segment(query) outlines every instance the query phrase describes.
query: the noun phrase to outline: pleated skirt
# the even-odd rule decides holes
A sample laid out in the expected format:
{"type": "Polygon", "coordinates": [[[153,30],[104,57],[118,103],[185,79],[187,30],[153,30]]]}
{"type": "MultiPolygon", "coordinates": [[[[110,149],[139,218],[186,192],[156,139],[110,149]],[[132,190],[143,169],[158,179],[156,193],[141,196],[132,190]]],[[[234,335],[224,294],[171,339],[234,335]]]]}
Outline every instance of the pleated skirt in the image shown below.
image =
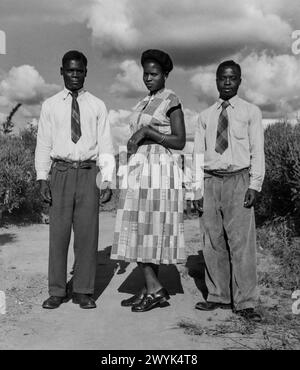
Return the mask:
{"type": "Polygon", "coordinates": [[[114,237],[111,253],[111,259],[123,260],[127,262],[137,262],[159,264],[173,264],[184,263],[186,260],[184,238],[183,201],[182,173],[176,159],[169,150],[160,145],[152,144],[139,147],[138,152],[130,158],[127,166],[123,167],[123,180],[121,186],[119,202],[116,218],[114,237]]]}

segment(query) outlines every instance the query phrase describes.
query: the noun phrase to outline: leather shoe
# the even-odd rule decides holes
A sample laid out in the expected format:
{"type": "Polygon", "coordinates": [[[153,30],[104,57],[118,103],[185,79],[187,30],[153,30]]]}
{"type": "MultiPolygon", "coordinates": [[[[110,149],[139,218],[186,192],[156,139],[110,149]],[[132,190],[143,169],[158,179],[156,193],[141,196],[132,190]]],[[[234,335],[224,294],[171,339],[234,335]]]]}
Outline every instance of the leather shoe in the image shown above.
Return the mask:
{"type": "Polygon", "coordinates": [[[91,309],[96,308],[96,304],[93,298],[86,294],[78,293],[73,293],[72,303],[79,304],[81,308],[86,309],[91,309]]]}
{"type": "Polygon", "coordinates": [[[160,290],[153,294],[146,294],[142,300],[140,304],[133,305],[131,309],[133,313],[134,312],[145,312],[159,306],[164,307],[167,302],[170,298],[169,294],[165,288],[161,288],[160,290]]]}
{"type": "Polygon", "coordinates": [[[235,310],[234,313],[241,316],[247,320],[251,320],[255,322],[261,322],[262,320],[262,318],[260,314],[253,309],[255,308],[248,308],[240,310],[235,310]]]}
{"type": "Polygon", "coordinates": [[[218,308],[225,309],[231,309],[231,304],[220,303],[216,302],[210,302],[207,301],[203,302],[198,302],[195,306],[196,309],[204,311],[210,311],[214,310],[218,308]]]}
{"type": "Polygon", "coordinates": [[[48,299],[43,302],[42,307],[45,309],[53,309],[57,308],[65,301],[65,297],[54,296],[50,296],[48,299]]]}
{"type": "Polygon", "coordinates": [[[141,303],[145,295],[144,293],[139,293],[134,295],[128,299],[122,300],[121,302],[121,306],[126,307],[137,305],[141,303]]]}

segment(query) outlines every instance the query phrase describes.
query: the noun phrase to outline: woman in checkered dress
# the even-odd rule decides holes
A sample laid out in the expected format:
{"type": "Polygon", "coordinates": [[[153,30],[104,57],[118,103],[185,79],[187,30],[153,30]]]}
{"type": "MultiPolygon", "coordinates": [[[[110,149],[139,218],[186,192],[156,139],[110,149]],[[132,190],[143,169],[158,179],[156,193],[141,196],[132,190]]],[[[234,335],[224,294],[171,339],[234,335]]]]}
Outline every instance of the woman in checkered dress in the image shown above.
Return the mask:
{"type": "Polygon", "coordinates": [[[179,99],[173,92],[165,87],[165,81],[173,67],[172,61],[169,55],[159,50],[146,50],[142,55],[141,62],[144,71],[143,80],[150,93],[136,105],[130,118],[130,126],[132,135],[127,144],[128,151],[131,155],[127,168],[127,176],[123,177],[122,187],[117,215],[111,258],[131,262],[137,262],[143,272],[145,280],[145,286],[134,296],[121,302],[121,306],[131,306],[133,312],[144,312],[161,305],[169,299],[169,295],[158,279],[159,264],[173,264],[185,262],[183,215],[183,195],[181,171],[175,158],[172,154],[171,149],[180,150],[185,147],[185,129],[184,118],[179,99]]]}

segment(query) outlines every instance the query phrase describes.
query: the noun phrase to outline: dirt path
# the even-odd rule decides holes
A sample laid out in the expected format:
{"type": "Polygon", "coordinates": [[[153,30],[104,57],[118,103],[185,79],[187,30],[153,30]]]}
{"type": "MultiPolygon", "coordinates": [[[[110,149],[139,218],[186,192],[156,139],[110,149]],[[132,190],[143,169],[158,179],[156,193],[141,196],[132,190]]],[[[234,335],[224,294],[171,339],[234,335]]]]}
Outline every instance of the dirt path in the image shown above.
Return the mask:
{"type": "MultiPolygon", "coordinates": [[[[130,309],[119,306],[121,301],[136,290],[139,273],[133,264],[120,266],[109,259],[109,250],[112,240],[115,215],[111,212],[102,212],[100,218],[100,231],[96,291],[97,308],[93,310],[83,310],[70,302],[62,305],[56,310],[43,310],[41,304],[47,295],[48,225],[34,225],[26,227],[12,227],[0,229],[0,247],[2,276],[0,290],[5,290],[7,298],[7,313],[0,316],[1,331],[0,336],[0,349],[92,349],[103,350],[107,349],[150,350],[160,349],[181,350],[221,349],[235,347],[243,348],[242,342],[233,335],[226,338],[216,337],[203,333],[188,335],[188,327],[191,323],[203,328],[209,328],[224,324],[232,315],[231,311],[220,310],[204,313],[194,309],[195,302],[203,299],[199,286],[202,290],[200,273],[201,267],[201,260],[198,255],[199,245],[199,223],[198,219],[186,220],[185,225],[186,240],[190,267],[198,273],[197,281],[187,274],[183,267],[170,266],[161,268],[161,279],[171,295],[170,306],[163,308],[158,308],[145,313],[132,313],[130,309]]],[[[69,271],[73,262],[73,253],[69,253],[69,271]]]]}

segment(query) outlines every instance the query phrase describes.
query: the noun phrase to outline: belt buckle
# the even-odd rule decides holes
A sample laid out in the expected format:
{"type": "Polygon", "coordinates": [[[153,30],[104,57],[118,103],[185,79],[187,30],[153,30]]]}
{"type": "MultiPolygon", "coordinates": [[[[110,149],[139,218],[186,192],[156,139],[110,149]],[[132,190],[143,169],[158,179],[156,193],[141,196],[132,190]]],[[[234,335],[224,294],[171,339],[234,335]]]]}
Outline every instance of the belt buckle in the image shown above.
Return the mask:
{"type": "Polygon", "coordinates": [[[79,162],[73,162],[72,165],[73,168],[76,169],[79,167],[79,162]]]}

